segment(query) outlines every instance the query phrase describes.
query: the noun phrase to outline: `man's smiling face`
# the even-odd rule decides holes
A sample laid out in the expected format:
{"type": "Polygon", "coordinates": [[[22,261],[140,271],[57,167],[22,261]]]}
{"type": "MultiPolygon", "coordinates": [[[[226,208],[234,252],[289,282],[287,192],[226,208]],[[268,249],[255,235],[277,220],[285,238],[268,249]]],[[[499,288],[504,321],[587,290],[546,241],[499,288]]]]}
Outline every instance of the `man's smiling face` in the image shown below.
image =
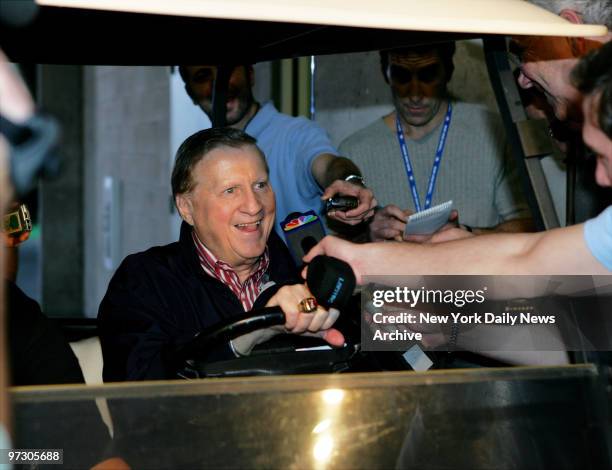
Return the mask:
{"type": "Polygon", "coordinates": [[[221,147],[211,151],[194,166],[192,173],[194,187],[189,193],[177,195],[177,205],[184,220],[193,226],[198,237],[215,256],[235,268],[254,264],[263,253],[274,222],[275,212],[275,197],[268,180],[268,172],[263,156],[254,145],[246,145],[239,148],[221,147]]]}

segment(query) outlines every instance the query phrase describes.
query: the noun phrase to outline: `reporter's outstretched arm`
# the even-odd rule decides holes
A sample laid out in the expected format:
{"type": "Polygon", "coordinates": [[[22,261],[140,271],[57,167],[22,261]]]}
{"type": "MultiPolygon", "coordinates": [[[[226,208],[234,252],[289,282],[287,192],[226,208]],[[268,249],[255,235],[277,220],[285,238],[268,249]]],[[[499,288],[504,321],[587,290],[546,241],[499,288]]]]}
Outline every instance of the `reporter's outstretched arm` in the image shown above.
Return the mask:
{"type": "Polygon", "coordinates": [[[519,274],[584,274],[593,275],[610,273],[589,251],[584,238],[584,224],[557,229],[545,232],[522,234],[493,234],[436,244],[419,244],[390,242],[357,245],[329,236],[325,238],[306,255],[303,261],[308,262],[317,255],[324,254],[341,259],[349,263],[355,272],[358,283],[362,283],[364,275],[423,275],[446,274],[450,275],[471,274],[485,275],[504,274],[508,275],[519,274]]]}

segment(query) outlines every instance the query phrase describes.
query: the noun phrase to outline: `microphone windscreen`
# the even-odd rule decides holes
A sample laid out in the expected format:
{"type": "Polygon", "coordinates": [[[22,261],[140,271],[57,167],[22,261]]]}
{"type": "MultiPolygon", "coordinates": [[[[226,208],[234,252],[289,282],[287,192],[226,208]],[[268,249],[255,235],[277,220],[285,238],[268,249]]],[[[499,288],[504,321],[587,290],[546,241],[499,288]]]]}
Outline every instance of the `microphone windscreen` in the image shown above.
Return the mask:
{"type": "Polygon", "coordinates": [[[307,281],[307,285],[319,304],[326,308],[333,307],[339,309],[343,308],[347,304],[355,289],[356,281],[352,268],[345,262],[339,259],[332,257],[321,255],[316,257],[308,264],[307,281]]]}

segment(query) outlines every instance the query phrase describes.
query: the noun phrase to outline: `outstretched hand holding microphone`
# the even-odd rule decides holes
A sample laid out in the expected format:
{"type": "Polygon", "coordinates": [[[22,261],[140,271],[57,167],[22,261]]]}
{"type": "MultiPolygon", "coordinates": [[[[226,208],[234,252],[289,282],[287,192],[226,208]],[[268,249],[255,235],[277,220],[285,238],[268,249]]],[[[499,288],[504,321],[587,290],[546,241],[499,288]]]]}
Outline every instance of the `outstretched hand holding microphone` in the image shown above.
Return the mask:
{"type": "Polygon", "coordinates": [[[320,337],[332,346],[340,347],[345,344],[344,334],[332,327],[340,315],[340,311],[348,302],[355,288],[355,277],[349,265],[340,260],[326,256],[319,256],[312,259],[309,265],[309,273],[306,279],[306,284],[299,284],[284,286],[269,300],[266,306],[282,310],[285,318],[285,325],[278,325],[248,333],[232,340],[232,344],[236,352],[240,354],[247,354],[255,345],[265,341],[280,333],[300,334],[305,336],[320,337]]]}
{"type": "Polygon", "coordinates": [[[319,256],[312,259],[309,265],[309,273],[306,279],[306,284],[298,284],[283,286],[267,303],[265,308],[251,311],[239,316],[233,316],[226,322],[215,326],[201,332],[190,342],[177,351],[178,359],[202,356],[215,345],[230,339],[232,347],[238,355],[248,355],[253,347],[270,339],[277,334],[288,333],[321,338],[332,346],[341,347],[345,342],[343,334],[332,326],[338,318],[343,307],[347,304],[353,293],[355,286],[355,277],[349,265],[340,260],[326,256],[319,256]]]}

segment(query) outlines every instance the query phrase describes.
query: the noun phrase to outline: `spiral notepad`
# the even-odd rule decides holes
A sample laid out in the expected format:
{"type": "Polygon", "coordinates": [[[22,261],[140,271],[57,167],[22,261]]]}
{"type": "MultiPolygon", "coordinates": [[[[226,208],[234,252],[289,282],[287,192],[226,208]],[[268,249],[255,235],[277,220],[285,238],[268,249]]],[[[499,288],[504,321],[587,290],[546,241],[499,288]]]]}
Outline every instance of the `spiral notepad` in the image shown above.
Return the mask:
{"type": "Polygon", "coordinates": [[[433,234],[447,223],[452,210],[453,201],[450,200],[446,202],[409,216],[404,233],[406,235],[424,235],[433,234]]]}

